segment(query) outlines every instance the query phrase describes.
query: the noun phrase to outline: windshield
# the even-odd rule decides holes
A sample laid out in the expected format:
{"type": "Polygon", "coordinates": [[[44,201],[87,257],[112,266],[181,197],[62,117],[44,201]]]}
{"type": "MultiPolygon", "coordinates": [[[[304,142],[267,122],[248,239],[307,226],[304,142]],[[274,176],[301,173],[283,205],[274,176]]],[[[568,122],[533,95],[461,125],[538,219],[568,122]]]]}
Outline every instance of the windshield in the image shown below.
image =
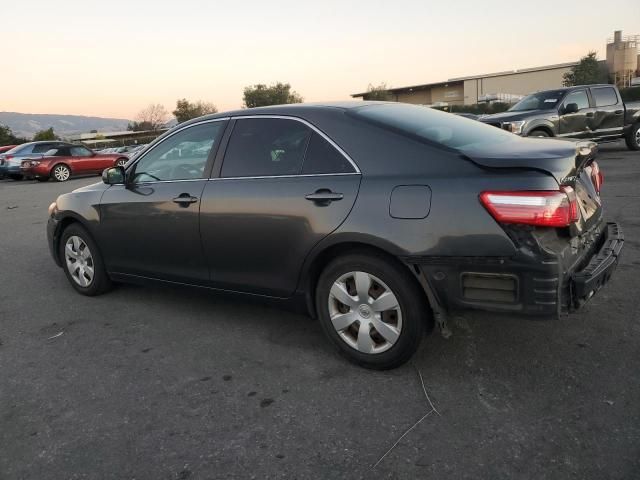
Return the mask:
{"type": "Polygon", "coordinates": [[[15,147],[5,152],[7,155],[12,154],[27,154],[31,153],[33,148],[33,144],[23,144],[15,147]]]}
{"type": "Polygon", "coordinates": [[[551,110],[556,108],[564,95],[565,91],[561,90],[556,91],[548,91],[536,93],[525,97],[508,110],[510,111],[544,110],[551,110]]]}
{"type": "Polygon", "coordinates": [[[437,110],[428,107],[404,104],[383,103],[376,105],[368,105],[354,109],[354,115],[421,139],[462,152],[473,150],[479,147],[516,141],[518,137],[506,131],[480,122],[437,110]]]}

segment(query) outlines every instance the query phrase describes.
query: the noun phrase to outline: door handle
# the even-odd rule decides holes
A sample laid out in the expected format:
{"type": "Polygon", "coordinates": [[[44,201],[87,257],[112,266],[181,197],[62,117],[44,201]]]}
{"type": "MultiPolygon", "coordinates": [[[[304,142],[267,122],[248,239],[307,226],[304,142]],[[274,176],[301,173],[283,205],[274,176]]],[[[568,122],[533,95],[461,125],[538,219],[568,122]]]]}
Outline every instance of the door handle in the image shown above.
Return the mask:
{"type": "Polygon", "coordinates": [[[191,204],[195,203],[198,201],[198,197],[194,197],[187,193],[182,193],[184,194],[181,194],[177,197],[173,199],[173,202],[178,204],[182,207],[187,207],[191,204]]]}
{"type": "Polygon", "coordinates": [[[617,115],[619,115],[623,113],[623,110],[616,110],[614,113],[617,115]]]}
{"type": "Polygon", "coordinates": [[[331,202],[336,201],[342,200],[345,196],[341,193],[335,193],[330,190],[326,189],[320,189],[313,193],[305,195],[305,199],[312,201],[318,205],[323,206],[329,205],[331,202]]]}
{"type": "Polygon", "coordinates": [[[588,112],[587,114],[586,112],[586,117],[594,117],[594,113],[592,112],[588,112]]]}

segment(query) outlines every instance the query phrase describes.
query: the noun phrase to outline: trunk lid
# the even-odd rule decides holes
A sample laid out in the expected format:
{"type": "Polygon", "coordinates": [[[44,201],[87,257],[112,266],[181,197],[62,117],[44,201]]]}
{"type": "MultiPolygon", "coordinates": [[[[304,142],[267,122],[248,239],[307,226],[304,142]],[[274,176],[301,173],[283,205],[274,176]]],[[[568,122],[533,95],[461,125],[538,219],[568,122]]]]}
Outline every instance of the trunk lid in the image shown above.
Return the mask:
{"type": "Polygon", "coordinates": [[[464,157],[482,168],[493,169],[516,169],[537,170],[554,177],[560,186],[571,186],[575,191],[580,209],[580,219],[575,226],[571,228],[573,235],[589,230],[601,221],[602,211],[600,196],[596,189],[593,178],[592,165],[597,153],[597,146],[594,142],[547,139],[522,138],[518,141],[487,145],[477,148],[465,148],[464,157]]]}

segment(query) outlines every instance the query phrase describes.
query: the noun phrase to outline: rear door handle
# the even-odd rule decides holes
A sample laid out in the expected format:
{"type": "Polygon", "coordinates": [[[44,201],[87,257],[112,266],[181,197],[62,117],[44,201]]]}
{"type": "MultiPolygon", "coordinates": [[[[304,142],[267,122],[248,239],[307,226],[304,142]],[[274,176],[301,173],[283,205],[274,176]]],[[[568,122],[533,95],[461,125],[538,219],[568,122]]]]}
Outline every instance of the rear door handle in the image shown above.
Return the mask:
{"type": "Polygon", "coordinates": [[[616,110],[614,113],[617,115],[619,115],[625,112],[622,110],[616,110]]]}
{"type": "Polygon", "coordinates": [[[173,199],[173,202],[178,204],[182,207],[187,207],[191,204],[195,203],[198,201],[198,197],[194,197],[187,193],[182,193],[177,197],[173,199]]]}
{"type": "Polygon", "coordinates": [[[313,193],[305,195],[305,199],[312,201],[319,205],[327,205],[334,201],[338,201],[343,199],[344,195],[341,193],[335,193],[330,190],[326,189],[320,189],[313,193]]]}

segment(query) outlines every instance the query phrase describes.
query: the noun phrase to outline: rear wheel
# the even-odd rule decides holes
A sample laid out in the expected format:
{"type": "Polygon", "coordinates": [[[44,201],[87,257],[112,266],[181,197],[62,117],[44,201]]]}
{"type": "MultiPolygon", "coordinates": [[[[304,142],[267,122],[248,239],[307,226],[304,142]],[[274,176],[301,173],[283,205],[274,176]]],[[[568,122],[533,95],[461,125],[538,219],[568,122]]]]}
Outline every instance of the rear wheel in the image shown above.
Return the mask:
{"type": "Polygon", "coordinates": [[[631,127],[625,139],[627,146],[630,150],[636,151],[640,150],[640,123],[639,123],[631,127]]]}
{"type": "Polygon", "coordinates": [[[9,178],[15,181],[19,181],[23,179],[23,175],[19,174],[11,174],[10,173],[9,178]]]}
{"type": "Polygon", "coordinates": [[[59,247],[59,254],[66,276],[75,290],[84,295],[93,296],[104,293],[110,289],[112,285],[107,273],[100,253],[97,246],[85,228],[75,223],[67,227],[62,234],[59,247]]]}
{"type": "Polygon", "coordinates": [[[117,166],[122,166],[124,167],[128,160],[127,158],[121,158],[117,160],[115,164],[117,166]]]}
{"type": "Polygon", "coordinates": [[[63,164],[57,164],[52,170],[51,176],[55,181],[60,182],[65,182],[70,178],[71,174],[69,167],[63,164]]]}
{"type": "Polygon", "coordinates": [[[419,346],[430,311],[424,295],[416,283],[402,266],[373,255],[353,254],[338,258],[328,265],[319,277],[315,295],[317,314],[325,334],[338,350],[351,361],[367,368],[378,369],[388,369],[397,367],[409,360],[419,346]]]}
{"type": "Polygon", "coordinates": [[[39,182],[46,182],[50,179],[47,177],[36,177],[36,180],[39,182]]]}
{"type": "Polygon", "coordinates": [[[528,137],[550,137],[550,134],[545,130],[540,129],[536,129],[529,133],[528,137]]]}

